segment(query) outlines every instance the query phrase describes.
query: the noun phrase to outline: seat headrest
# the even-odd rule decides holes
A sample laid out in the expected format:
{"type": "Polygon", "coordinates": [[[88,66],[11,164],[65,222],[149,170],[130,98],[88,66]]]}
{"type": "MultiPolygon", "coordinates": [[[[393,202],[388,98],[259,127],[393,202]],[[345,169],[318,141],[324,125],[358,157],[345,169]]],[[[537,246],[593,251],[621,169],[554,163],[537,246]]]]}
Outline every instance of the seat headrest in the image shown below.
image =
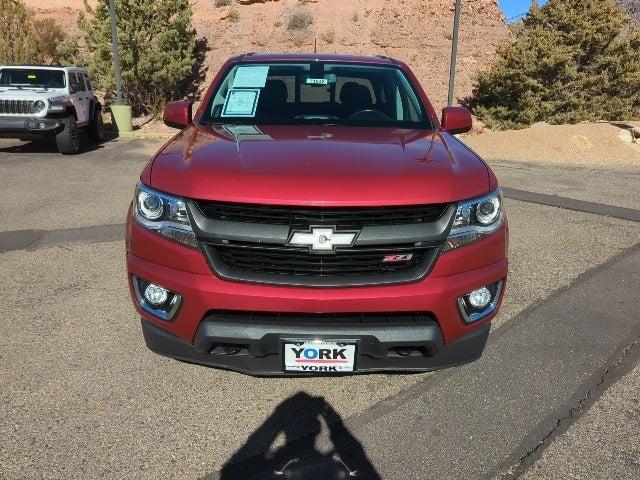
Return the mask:
{"type": "Polygon", "coordinates": [[[371,94],[369,88],[355,82],[346,82],[342,87],[340,93],[340,100],[342,104],[346,106],[350,113],[360,110],[370,108],[373,104],[371,94]]]}
{"type": "Polygon", "coordinates": [[[261,94],[261,103],[265,103],[269,105],[283,105],[287,102],[288,96],[288,90],[284,81],[280,80],[267,80],[261,94]]]}

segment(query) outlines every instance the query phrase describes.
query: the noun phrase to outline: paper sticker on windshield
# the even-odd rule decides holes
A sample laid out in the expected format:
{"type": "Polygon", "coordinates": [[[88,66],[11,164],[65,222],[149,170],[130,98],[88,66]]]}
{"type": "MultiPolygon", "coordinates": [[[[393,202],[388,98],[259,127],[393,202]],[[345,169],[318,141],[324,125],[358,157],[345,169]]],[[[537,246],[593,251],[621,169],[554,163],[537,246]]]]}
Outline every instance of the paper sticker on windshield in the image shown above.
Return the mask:
{"type": "Polygon", "coordinates": [[[28,73],[27,78],[31,80],[35,80],[37,78],[35,74],[29,74],[28,73]]]}
{"type": "Polygon", "coordinates": [[[254,117],[256,112],[257,105],[260,94],[260,89],[256,88],[252,89],[234,89],[236,88],[230,90],[226,98],[221,117],[254,117]]]}
{"type": "Polygon", "coordinates": [[[241,66],[237,68],[232,88],[262,88],[265,86],[269,68],[269,66],[241,66]]]}
{"type": "Polygon", "coordinates": [[[331,84],[335,84],[337,79],[336,74],[325,74],[324,77],[306,77],[305,82],[307,85],[324,86],[331,84]]]}
{"type": "Polygon", "coordinates": [[[313,85],[328,85],[329,81],[325,78],[307,78],[306,80],[306,84],[313,85]]]}

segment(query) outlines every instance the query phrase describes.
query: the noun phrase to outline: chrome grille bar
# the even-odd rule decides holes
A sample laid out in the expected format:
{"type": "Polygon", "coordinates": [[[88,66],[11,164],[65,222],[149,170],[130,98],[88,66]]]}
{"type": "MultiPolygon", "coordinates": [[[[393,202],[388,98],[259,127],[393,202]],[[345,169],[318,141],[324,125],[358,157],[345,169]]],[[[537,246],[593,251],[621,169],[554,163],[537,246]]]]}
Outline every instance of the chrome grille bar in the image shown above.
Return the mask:
{"type": "Polygon", "coordinates": [[[32,114],[36,113],[34,102],[33,100],[5,99],[1,99],[0,102],[0,115],[25,115],[32,114]]]}

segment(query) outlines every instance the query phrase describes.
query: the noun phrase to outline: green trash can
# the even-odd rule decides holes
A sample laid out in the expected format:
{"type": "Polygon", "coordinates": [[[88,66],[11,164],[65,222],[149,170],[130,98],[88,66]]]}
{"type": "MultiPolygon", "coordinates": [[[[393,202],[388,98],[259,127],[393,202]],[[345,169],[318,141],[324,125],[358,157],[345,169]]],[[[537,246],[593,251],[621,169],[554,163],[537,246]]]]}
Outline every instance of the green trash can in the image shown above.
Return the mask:
{"type": "Polygon", "coordinates": [[[117,132],[119,136],[133,136],[132,111],[132,107],[128,105],[114,105],[110,106],[113,129],[117,132]]]}

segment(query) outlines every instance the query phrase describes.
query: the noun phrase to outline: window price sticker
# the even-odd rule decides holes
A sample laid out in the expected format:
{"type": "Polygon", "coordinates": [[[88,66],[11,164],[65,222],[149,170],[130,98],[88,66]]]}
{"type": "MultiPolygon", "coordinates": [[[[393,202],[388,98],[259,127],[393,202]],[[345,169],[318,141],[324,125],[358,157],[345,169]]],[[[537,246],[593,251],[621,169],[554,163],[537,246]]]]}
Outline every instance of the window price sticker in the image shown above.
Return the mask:
{"type": "Polygon", "coordinates": [[[261,91],[260,88],[232,88],[229,92],[226,98],[221,117],[255,117],[257,106],[261,91]]]}

